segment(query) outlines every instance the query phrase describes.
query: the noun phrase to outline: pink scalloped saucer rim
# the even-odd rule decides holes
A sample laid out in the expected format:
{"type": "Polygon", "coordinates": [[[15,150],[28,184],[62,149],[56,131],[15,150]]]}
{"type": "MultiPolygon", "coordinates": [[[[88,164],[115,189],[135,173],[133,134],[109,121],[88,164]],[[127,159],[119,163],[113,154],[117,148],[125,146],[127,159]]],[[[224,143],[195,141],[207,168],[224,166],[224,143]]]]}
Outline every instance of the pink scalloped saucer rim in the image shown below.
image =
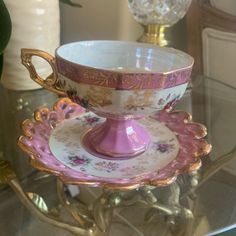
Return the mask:
{"type": "Polygon", "coordinates": [[[87,112],[79,105],[73,102],[68,98],[62,98],[57,101],[51,111],[46,107],[37,109],[34,114],[35,121],[27,119],[22,124],[23,135],[19,137],[18,142],[19,147],[30,156],[30,162],[33,167],[41,171],[47,172],[56,175],[66,184],[101,186],[105,188],[123,190],[134,189],[144,185],[165,186],[170,184],[175,181],[178,175],[182,173],[195,171],[201,167],[201,157],[206,156],[211,150],[211,146],[204,138],[207,134],[206,127],[201,124],[192,122],[192,118],[189,113],[182,111],[167,112],[163,111],[157,113],[151,118],[160,122],[174,132],[181,146],[176,157],[169,163],[165,167],[153,172],[129,178],[107,178],[89,175],[75,170],[58,161],[56,157],[52,153],[49,146],[49,138],[53,130],[64,121],[78,117],[87,112]]]}

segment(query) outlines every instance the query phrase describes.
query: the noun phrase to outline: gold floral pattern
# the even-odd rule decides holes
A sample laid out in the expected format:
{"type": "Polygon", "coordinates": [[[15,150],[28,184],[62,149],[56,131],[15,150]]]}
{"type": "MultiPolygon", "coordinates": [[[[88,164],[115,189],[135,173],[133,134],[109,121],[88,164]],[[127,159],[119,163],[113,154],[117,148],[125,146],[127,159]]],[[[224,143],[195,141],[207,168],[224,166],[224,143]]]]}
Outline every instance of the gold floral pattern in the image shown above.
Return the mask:
{"type": "Polygon", "coordinates": [[[102,107],[107,105],[111,105],[112,103],[111,99],[112,93],[111,89],[109,88],[94,86],[91,85],[87,91],[86,92],[86,96],[85,94],[84,99],[88,100],[90,105],[94,107],[102,107]]]}
{"type": "Polygon", "coordinates": [[[125,109],[130,110],[144,109],[145,107],[149,107],[153,105],[153,103],[151,100],[152,97],[154,97],[154,90],[137,90],[135,91],[134,91],[133,95],[130,95],[127,100],[125,104],[125,109]]]}

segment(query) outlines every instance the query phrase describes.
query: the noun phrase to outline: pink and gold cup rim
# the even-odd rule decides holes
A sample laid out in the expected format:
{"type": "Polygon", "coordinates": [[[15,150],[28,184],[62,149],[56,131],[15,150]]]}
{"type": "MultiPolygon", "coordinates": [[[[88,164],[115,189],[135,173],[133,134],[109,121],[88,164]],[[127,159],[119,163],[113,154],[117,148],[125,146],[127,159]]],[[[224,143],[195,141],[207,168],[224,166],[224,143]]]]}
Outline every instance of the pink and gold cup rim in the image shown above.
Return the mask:
{"type": "Polygon", "coordinates": [[[194,61],[191,56],[179,50],[171,48],[165,48],[150,44],[122,41],[96,40],[94,41],[81,41],[63,45],[56,49],[56,60],[58,72],[76,82],[106,87],[118,89],[146,89],[167,88],[171,86],[170,83],[176,76],[176,74],[183,74],[179,80],[175,82],[175,86],[181,84],[186,83],[189,79],[194,61]]]}

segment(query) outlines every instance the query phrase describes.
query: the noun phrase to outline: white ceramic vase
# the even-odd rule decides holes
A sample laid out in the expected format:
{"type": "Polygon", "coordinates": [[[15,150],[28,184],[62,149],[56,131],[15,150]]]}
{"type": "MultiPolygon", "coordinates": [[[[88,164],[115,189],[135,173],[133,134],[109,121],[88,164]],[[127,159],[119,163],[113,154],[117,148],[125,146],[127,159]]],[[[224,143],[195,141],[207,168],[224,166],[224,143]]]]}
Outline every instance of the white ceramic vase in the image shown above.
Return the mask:
{"type": "MultiPolygon", "coordinates": [[[[5,3],[9,11],[12,21],[12,33],[10,41],[4,53],[4,62],[2,78],[1,82],[5,88],[16,90],[31,90],[39,88],[41,87],[30,79],[28,72],[22,64],[21,65],[20,52],[21,48],[37,48],[49,52],[53,54],[56,47],[59,47],[60,37],[60,28],[59,5],[59,0],[23,0],[19,1],[13,0],[4,0],[5,3]]],[[[47,63],[35,57],[35,66],[39,74],[44,77],[48,76],[51,72],[51,70],[47,63]]]]}

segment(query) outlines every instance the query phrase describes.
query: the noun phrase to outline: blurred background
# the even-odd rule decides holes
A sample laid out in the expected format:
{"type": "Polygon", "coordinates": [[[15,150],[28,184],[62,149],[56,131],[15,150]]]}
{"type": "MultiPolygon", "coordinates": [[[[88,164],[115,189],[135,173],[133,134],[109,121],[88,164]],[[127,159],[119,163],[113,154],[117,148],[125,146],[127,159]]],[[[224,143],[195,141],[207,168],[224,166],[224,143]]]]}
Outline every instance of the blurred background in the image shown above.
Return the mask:
{"type": "MultiPolygon", "coordinates": [[[[80,9],[74,8],[64,4],[60,4],[61,18],[61,42],[66,43],[79,40],[106,39],[135,41],[139,38],[143,31],[142,26],[135,21],[130,12],[126,0],[101,0],[97,1],[89,0],[76,1],[84,7],[80,9]]],[[[175,26],[168,29],[167,34],[171,45],[177,48],[184,49],[186,40],[185,25],[185,21],[181,19],[175,26]]]]}

